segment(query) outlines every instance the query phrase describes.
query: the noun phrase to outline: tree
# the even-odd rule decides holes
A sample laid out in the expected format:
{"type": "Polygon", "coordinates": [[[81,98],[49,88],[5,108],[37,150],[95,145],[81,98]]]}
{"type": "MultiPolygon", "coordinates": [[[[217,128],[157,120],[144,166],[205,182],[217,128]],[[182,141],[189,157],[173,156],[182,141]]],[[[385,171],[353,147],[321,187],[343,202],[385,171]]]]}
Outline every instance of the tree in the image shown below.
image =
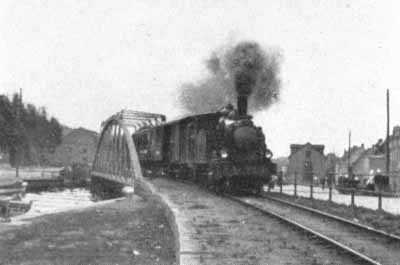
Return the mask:
{"type": "Polygon", "coordinates": [[[24,105],[21,98],[18,94],[14,94],[11,101],[7,96],[0,96],[0,149],[9,153],[10,163],[13,167],[17,164],[30,165],[47,164],[49,155],[54,152],[56,146],[61,143],[62,133],[61,124],[53,117],[49,119],[45,107],[36,108],[33,104],[24,105]]]}

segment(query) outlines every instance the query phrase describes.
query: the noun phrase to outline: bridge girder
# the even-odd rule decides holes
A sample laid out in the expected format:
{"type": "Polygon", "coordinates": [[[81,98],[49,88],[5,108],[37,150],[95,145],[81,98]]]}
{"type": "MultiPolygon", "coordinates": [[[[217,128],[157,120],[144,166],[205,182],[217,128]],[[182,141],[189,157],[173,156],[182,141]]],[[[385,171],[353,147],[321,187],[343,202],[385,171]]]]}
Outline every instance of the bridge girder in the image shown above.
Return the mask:
{"type": "Polygon", "coordinates": [[[129,110],[123,110],[113,115],[102,123],[100,136],[97,145],[96,153],[92,167],[91,176],[104,179],[125,186],[135,187],[136,182],[142,180],[143,176],[136,148],[131,134],[143,126],[153,126],[165,122],[165,116],[160,114],[147,113],[129,110]]]}

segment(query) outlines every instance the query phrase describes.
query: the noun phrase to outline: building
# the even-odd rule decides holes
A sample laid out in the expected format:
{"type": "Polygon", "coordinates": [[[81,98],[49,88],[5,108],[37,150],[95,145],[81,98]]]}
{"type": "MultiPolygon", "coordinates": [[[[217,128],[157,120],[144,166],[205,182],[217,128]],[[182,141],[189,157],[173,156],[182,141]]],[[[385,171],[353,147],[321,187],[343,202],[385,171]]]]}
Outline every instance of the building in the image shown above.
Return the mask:
{"type": "Polygon", "coordinates": [[[385,166],[385,157],[382,153],[378,155],[373,153],[371,149],[368,149],[364,154],[359,157],[359,159],[354,162],[351,166],[352,173],[353,173],[355,177],[359,178],[362,184],[365,184],[369,178],[376,175],[377,174],[384,172],[385,166]]]}
{"type": "Polygon", "coordinates": [[[339,160],[339,159],[334,153],[330,153],[326,155],[325,164],[325,172],[333,175],[334,177],[336,174],[336,165],[338,164],[339,160]]]}
{"type": "Polygon", "coordinates": [[[390,160],[390,172],[396,173],[394,172],[400,173],[400,126],[396,126],[393,128],[393,132],[391,136],[390,134],[389,140],[390,160]]]}
{"type": "Polygon", "coordinates": [[[324,145],[314,145],[310,143],[302,144],[294,144],[290,145],[290,149],[289,164],[288,168],[287,177],[289,182],[293,182],[296,174],[298,183],[310,183],[313,179],[325,177],[326,173],[325,166],[324,145]]]}
{"type": "Polygon", "coordinates": [[[61,144],[56,147],[54,155],[54,164],[61,166],[64,166],[76,164],[80,164],[91,165],[94,159],[98,139],[98,135],[96,132],[92,131],[82,128],[72,130],[63,137],[61,144]]]}
{"type": "MultiPolygon", "coordinates": [[[[389,174],[390,178],[390,184],[393,191],[400,191],[400,126],[395,126],[393,129],[392,133],[389,137],[390,162],[389,174]]],[[[383,144],[383,148],[386,153],[386,140],[383,144]]]]}
{"type": "Polygon", "coordinates": [[[364,144],[361,144],[361,146],[354,146],[350,148],[350,152],[345,150],[343,155],[338,162],[338,176],[347,176],[349,168],[350,166],[351,173],[359,176],[363,175],[364,176],[370,175],[382,172],[384,171],[384,155],[381,148],[383,142],[380,138],[377,143],[370,148],[365,148],[364,144]]]}
{"type": "Polygon", "coordinates": [[[346,176],[348,173],[348,168],[363,155],[366,151],[366,150],[363,143],[359,146],[351,146],[350,151],[348,150],[344,150],[343,156],[341,158],[337,163],[336,178],[338,178],[338,176],[346,176]]]}

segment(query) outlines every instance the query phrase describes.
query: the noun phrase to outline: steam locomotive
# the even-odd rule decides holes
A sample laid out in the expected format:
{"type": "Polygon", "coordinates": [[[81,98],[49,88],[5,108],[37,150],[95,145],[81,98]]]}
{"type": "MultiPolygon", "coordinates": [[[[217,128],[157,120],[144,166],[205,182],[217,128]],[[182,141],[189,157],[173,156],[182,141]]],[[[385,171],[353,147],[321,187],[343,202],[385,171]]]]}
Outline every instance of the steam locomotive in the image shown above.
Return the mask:
{"type": "Polygon", "coordinates": [[[141,128],[132,135],[143,171],[144,176],[154,176],[167,175],[174,178],[187,179],[218,192],[239,194],[248,193],[255,194],[261,192],[264,185],[270,183],[272,175],[276,174],[276,165],[271,161],[272,153],[265,144],[265,137],[261,128],[254,125],[251,116],[247,114],[247,96],[238,95],[237,111],[230,105],[217,112],[195,115],[156,125],[141,128]]]}

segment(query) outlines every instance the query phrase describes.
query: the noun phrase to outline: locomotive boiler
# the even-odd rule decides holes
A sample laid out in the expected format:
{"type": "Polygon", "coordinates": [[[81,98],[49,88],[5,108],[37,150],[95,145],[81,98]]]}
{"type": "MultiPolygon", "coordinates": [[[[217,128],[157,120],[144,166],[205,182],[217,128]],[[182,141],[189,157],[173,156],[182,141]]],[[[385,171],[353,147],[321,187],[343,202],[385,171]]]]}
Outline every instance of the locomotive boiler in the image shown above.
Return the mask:
{"type": "Polygon", "coordinates": [[[258,193],[262,190],[263,186],[271,181],[272,175],[276,174],[276,165],[271,161],[272,153],[265,144],[265,137],[261,128],[254,125],[251,116],[247,114],[247,95],[238,95],[237,111],[230,105],[216,112],[194,115],[152,126],[144,126],[132,135],[145,176],[168,176],[181,179],[187,179],[206,187],[220,192],[237,193],[258,193]]]}

